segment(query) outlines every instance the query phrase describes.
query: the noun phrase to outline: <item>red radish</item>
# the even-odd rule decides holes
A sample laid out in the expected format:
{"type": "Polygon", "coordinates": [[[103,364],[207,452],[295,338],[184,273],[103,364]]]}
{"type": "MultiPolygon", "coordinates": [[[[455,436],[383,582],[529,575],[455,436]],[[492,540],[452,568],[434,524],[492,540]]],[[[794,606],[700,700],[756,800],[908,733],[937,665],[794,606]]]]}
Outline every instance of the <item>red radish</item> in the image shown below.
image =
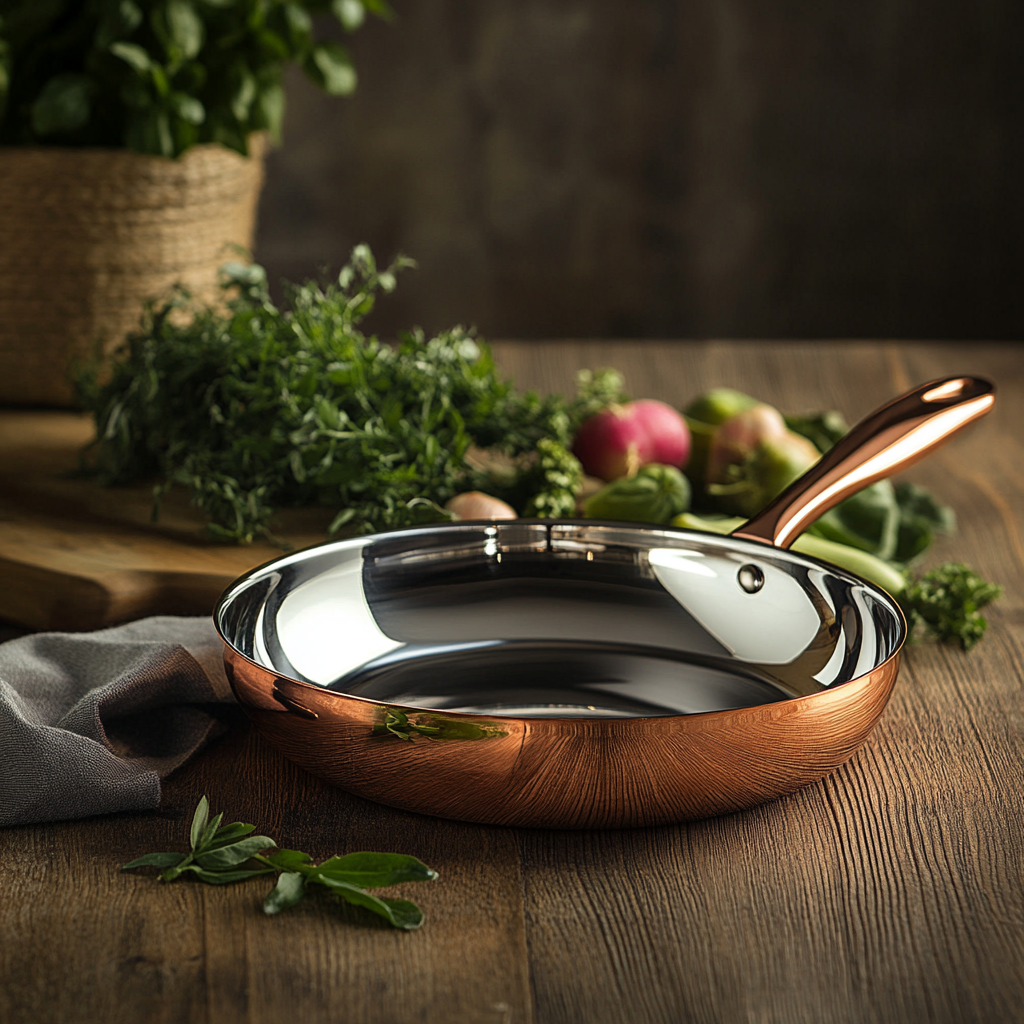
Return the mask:
{"type": "Polygon", "coordinates": [[[690,452],[691,440],[689,428],[681,414],[667,404],[654,400],[638,400],[630,404],[635,419],[640,422],[652,444],[650,461],[656,463],[682,468],[686,466],[690,452]]]}
{"type": "Polygon", "coordinates": [[[585,421],[576,436],[572,449],[587,474],[608,481],[635,474],[642,466],[653,462],[682,467],[688,458],[690,446],[689,430],[682,415],[663,403],[652,400],[642,400],[621,405],[613,405],[585,421]]]}

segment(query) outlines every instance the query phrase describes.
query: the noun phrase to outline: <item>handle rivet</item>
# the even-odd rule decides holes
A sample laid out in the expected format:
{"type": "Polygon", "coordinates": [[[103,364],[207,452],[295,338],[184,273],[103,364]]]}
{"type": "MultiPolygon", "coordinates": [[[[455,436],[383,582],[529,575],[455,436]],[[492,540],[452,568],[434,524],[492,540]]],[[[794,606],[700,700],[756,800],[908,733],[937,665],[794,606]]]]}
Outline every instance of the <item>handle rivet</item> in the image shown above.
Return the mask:
{"type": "Polygon", "coordinates": [[[740,587],[749,594],[754,594],[760,591],[764,585],[765,579],[762,570],[755,565],[751,564],[746,564],[739,569],[737,577],[740,587]]]}

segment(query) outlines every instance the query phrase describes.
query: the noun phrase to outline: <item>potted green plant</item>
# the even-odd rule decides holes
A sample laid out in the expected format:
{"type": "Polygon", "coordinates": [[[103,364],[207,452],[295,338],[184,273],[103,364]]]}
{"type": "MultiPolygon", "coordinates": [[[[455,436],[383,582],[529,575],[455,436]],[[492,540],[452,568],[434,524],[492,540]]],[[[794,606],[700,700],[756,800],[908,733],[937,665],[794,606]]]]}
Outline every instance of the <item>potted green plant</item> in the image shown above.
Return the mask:
{"type": "Polygon", "coordinates": [[[279,140],[284,109],[283,70],[293,60],[328,93],[345,96],[354,90],[357,79],[347,49],[317,31],[316,14],[332,15],[349,33],[360,26],[368,13],[387,16],[385,0],[6,0],[0,7],[0,403],[69,405],[72,395],[66,367],[100,338],[115,345],[137,321],[142,303],[179,281],[200,297],[213,295],[217,270],[230,244],[251,248],[266,139],[279,140]]]}

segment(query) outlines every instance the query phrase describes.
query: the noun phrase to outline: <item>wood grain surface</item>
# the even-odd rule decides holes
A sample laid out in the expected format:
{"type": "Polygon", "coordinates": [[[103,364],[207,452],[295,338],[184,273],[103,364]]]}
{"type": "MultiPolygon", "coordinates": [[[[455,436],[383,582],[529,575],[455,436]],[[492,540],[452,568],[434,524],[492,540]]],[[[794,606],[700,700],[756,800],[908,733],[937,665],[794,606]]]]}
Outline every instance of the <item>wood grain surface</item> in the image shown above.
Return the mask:
{"type": "MultiPolygon", "coordinates": [[[[80,473],[82,451],[94,434],[90,418],[72,412],[0,410],[0,581],[0,619],[34,629],[93,629],[153,614],[209,614],[223,589],[246,570],[282,554],[282,549],[264,541],[247,547],[215,542],[206,531],[203,515],[191,507],[184,491],[173,492],[163,500],[159,518],[154,522],[152,485],[105,488],[80,473]]],[[[290,510],[278,516],[275,527],[282,540],[297,548],[324,541],[332,513],[325,509],[290,510]]]]}
{"type": "Polygon", "coordinates": [[[893,699],[863,751],[822,783],[754,810],[689,825],[603,832],[529,831],[451,823],[383,808],[330,788],[291,765],[241,723],[169,780],[159,812],[0,831],[0,1021],[165,1022],[351,1024],[656,1024],[809,1024],[1017,1022],[1024,1016],[1024,547],[1024,349],[1018,346],[910,344],[601,343],[497,344],[499,361],[526,386],[564,390],[580,366],[616,365],[626,370],[630,392],[678,403],[711,384],[741,387],[791,411],[837,406],[854,419],[910,384],[953,371],[987,375],[1001,388],[994,414],[910,474],[956,508],[961,529],[928,557],[962,558],[1007,589],[991,612],[991,632],[973,653],[921,644],[908,650],[893,699]],[[319,901],[270,919],[258,907],[268,883],[259,880],[224,889],[119,874],[115,866],[146,851],[181,847],[195,800],[204,792],[231,817],[254,822],[283,844],[321,855],[364,848],[414,853],[441,872],[440,881],[408,889],[428,914],[422,931],[401,935],[353,911],[319,901]]]}

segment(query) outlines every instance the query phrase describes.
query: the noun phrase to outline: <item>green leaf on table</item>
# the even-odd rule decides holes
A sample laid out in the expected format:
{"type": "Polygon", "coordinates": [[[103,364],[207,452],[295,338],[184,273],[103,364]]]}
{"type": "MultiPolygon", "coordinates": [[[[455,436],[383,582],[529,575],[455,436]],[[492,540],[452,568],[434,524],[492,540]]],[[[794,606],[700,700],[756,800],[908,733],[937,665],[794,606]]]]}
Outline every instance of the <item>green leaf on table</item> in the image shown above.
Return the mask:
{"type": "Polygon", "coordinates": [[[273,915],[296,904],[306,895],[308,883],[316,883],[322,888],[383,917],[396,927],[406,930],[418,928],[423,922],[423,913],[411,901],[380,899],[367,892],[361,885],[383,886],[408,881],[429,881],[437,878],[437,873],[410,855],[363,852],[330,858],[318,867],[305,852],[278,848],[268,836],[250,835],[255,826],[236,822],[220,827],[221,813],[210,819],[208,799],[204,796],[197,806],[189,831],[192,853],[154,853],[145,855],[123,866],[122,870],[140,867],[161,867],[160,880],[170,883],[187,874],[206,884],[225,885],[276,873],[280,876],[274,888],[264,901],[264,912],[273,915]],[[270,857],[260,852],[274,847],[270,857]]]}
{"type": "Polygon", "coordinates": [[[287,849],[277,849],[271,854],[267,855],[266,859],[279,869],[286,871],[293,871],[311,863],[312,859],[309,854],[299,851],[287,849]]]}
{"type": "Polygon", "coordinates": [[[186,858],[187,854],[175,853],[150,853],[123,865],[121,871],[143,867],[154,867],[164,869],[178,865],[186,858]]]}
{"type": "Polygon", "coordinates": [[[206,849],[214,849],[228,845],[250,834],[255,831],[255,825],[236,822],[219,828],[211,841],[206,845],[206,849]]]}
{"type": "Polygon", "coordinates": [[[72,132],[85,126],[90,118],[96,86],[91,79],[81,74],[63,73],[55,76],[48,81],[33,104],[31,113],[33,130],[37,135],[42,136],[72,132]]]}
{"type": "Polygon", "coordinates": [[[433,881],[439,875],[416,858],[408,855],[367,852],[357,852],[341,856],[335,856],[320,864],[314,871],[317,876],[326,876],[332,879],[367,888],[379,888],[407,882],[433,881]]]}
{"type": "Polygon", "coordinates": [[[416,930],[422,925],[424,918],[421,910],[412,902],[404,899],[386,899],[375,896],[359,887],[326,877],[316,879],[329,887],[331,892],[352,904],[363,907],[384,918],[397,928],[404,930],[416,930]]]}
{"type": "Polygon", "coordinates": [[[190,841],[192,849],[196,849],[200,842],[209,820],[209,803],[208,798],[204,795],[200,800],[193,817],[190,830],[190,841]]]}
{"type": "Polygon", "coordinates": [[[290,872],[284,872],[280,876],[274,889],[269,893],[264,902],[263,906],[264,914],[273,915],[298,904],[305,896],[305,880],[301,874],[290,872]]]}
{"type": "Polygon", "coordinates": [[[199,842],[194,847],[195,850],[206,849],[216,834],[220,826],[223,816],[221,812],[207,823],[200,836],[199,842]]]}
{"type": "Polygon", "coordinates": [[[202,869],[213,870],[220,870],[233,867],[246,861],[261,851],[276,846],[275,842],[267,836],[255,835],[241,840],[232,844],[203,852],[197,855],[196,860],[202,869]]]}

